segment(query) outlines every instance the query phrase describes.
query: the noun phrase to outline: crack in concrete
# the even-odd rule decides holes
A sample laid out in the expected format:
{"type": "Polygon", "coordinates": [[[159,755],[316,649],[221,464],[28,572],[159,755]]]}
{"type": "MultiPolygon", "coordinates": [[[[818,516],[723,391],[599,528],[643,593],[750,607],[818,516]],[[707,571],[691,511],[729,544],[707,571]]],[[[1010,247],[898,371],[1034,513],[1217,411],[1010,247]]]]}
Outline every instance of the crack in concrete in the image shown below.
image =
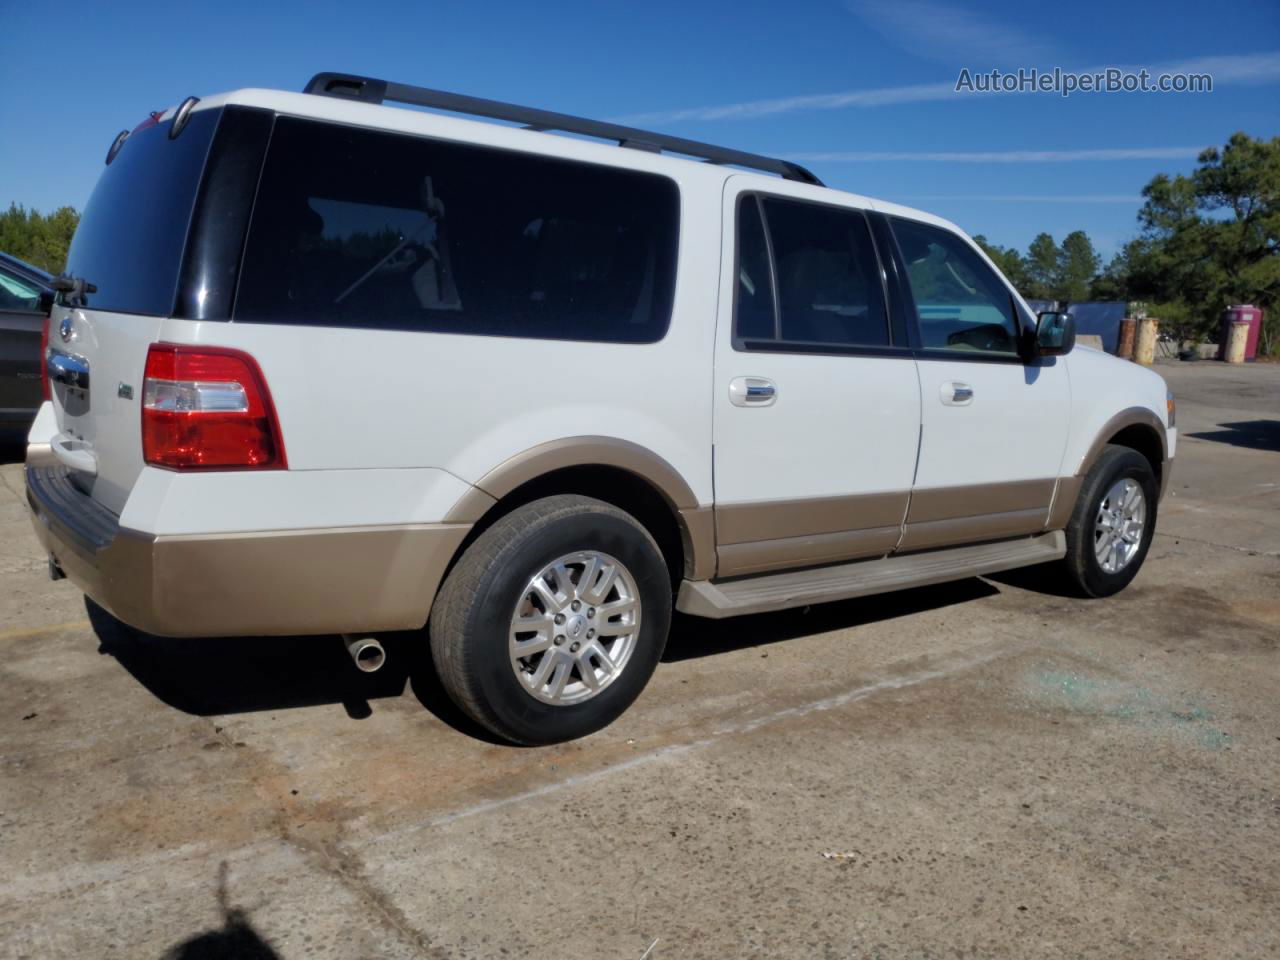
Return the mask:
{"type": "Polygon", "coordinates": [[[361,902],[383,925],[412,946],[424,956],[436,960],[449,960],[449,955],[433,943],[428,935],[414,926],[402,910],[367,877],[364,865],[357,854],[342,847],[339,841],[324,841],[305,837],[291,830],[283,820],[278,819],[276,825],[280,839],[305,855],[323,872],[335,879],[361,902]]]}
{"type": "MultiPolygon", "coordinates": [[[[366,908],[367,912],[403,941],[411,945],[419,954],[432,960],[449,960],[448,954],[432,943],[428,935],[415,927],[401,909],[367,877],[364,863],[355,852],[343,847],[339,839],[323,839],[304,835],[290,826],[292,818],[287,811],[279,810],[269,821],[270,829],[280,841],[299,852],[322,873],[334,879],[366,908]]],[[[226,747],[234,749],[238,741],[213,717],[203,718],[217,740],[226,747]]],[[[335,833],[340,835],[345,826],[344,818],[331,816],[324,819],[335,833]]],[[[251,748],[241,753],[255,753],[266,766],[280,768],[279,764],[251,748]]]]}
{"type": "Polygon", "coordinates": [[[1235,545],[1218,543],[1180,534],[1157,532],[1155,536],[1219,548],[1226,549],[1252,556],[1280,558],[1280,551],[1270,551],[1237,546],[1235,545]]]}

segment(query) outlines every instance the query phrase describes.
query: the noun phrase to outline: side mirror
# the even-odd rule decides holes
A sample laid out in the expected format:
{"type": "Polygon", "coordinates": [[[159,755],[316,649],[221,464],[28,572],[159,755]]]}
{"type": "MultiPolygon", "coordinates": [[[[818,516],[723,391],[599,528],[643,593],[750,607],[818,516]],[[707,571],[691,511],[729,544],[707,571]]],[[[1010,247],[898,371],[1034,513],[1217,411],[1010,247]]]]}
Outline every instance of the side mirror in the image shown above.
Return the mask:
{"type": "Polygon", "coordinates": [[[1036,353],[1040,356],[1056,356],[1068,354],[1075,345],[1075,327],[1073,318],[1069,313],[1055,312],[1043,312],[1038,314],[1035,337],[1036,353]]]}
{"type": "Polygon", "coordinates": [[[39,295],[37,309],[46,316],[50,314],[56,295],[54,291],[50,290],[42,290],[39,295]]]}

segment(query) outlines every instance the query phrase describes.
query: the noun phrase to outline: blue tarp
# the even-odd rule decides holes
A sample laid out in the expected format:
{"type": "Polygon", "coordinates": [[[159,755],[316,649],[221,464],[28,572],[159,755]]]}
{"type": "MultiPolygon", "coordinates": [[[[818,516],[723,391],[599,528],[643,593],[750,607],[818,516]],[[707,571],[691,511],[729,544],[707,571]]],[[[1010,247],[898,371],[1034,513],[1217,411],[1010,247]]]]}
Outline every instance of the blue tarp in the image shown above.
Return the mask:
{"type": "Polygon", "coordinates": [[[1126,312],[1126,301],[1090,301],[1086,302],[1072,302],[1067,305],[1066,311],[1073,316],[1077,335],[1095,335],[1101,337],[1105,351],[1113,354],[1117,351],[1120,323],[1126,312]]]}

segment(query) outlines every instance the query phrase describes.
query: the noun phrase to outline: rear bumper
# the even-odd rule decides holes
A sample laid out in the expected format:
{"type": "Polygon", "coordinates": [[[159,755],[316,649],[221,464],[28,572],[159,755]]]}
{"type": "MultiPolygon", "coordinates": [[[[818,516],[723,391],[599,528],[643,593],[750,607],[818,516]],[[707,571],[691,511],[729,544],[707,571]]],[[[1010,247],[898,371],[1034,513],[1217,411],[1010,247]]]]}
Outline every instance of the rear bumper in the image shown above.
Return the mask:
{"type": "Polygon", "coordinates": [[[75,486],[64,469],[32,457],[26,469],[27,496],[37,537],[64,573],[90,597],[125,623],[148,633],[177,637],[320,634],[417,629],[424,625],[441,578],[471,525],[435,524],[158,536],[120,527],[118,518],[75,486]]]}

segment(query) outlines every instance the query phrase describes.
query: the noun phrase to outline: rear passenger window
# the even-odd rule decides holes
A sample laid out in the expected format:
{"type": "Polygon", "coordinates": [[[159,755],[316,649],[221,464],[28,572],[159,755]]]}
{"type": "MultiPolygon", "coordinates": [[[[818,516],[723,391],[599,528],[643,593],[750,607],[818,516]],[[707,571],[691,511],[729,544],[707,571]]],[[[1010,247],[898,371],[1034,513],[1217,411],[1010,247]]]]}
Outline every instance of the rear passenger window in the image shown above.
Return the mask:
{"type": "Polygon", "coordinates": [[[280,117],[273,134],[254,211],[235,308],[236,321],[368,327],[502,336],[638,343],[658,341],[666,332],[672,307],[678,237],[678,190],[670,180],[654,175],[513,152],[280,117]]]}
{"type": "MultiPolygon", "coordinates": [[[[850,347],[884,347],[890,344],[887,314],[878,263],[866,219],[860,211],[774,197],[760,198],[758,213],[752,196],[739,203],[739,293],[737,303],[736,334],[739,340],[773,340],[799,345],[850,347]],[[745,284],[762,285],[770,274],[776,284],[776,297],[765,298],[749,293],[745,284]],[[752,274],[766,271],[750,265],[759,259],[768,264],[768,254],[772,255],[772,272],[758,280],[752,274]],[[767,234],[767,252],[762,258],[754,253],[762,245],[756,234],[767,234]],[[762,316],[767,304],[770,324],[762,316]]],[[[767,349],[767,344],[752,342],[750,346],[767,349]]]]}
{"type": "Polygon", "coordinates": [[[906,266],[918,314],[922,345],[925,349],[1018,355],[1018,327],[1009,290],[964,240],[949,231],[923,223],[894,218],[893,229],[906,266]]]}

